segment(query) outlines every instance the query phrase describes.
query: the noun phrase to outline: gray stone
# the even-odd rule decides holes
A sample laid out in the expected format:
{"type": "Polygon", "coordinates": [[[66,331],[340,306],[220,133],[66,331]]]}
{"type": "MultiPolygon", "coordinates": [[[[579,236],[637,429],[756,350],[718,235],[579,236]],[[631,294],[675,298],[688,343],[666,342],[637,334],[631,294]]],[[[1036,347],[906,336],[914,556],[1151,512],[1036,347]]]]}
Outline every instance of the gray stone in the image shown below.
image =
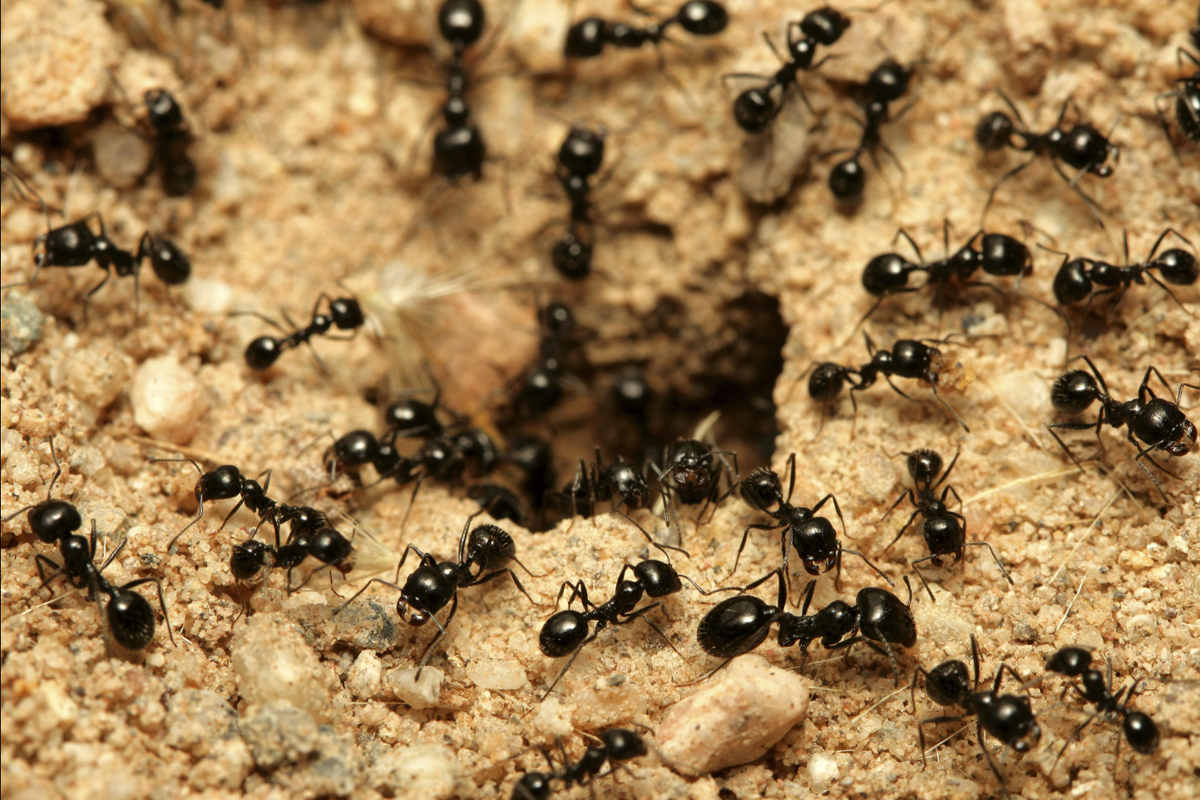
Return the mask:
{"type": "Polygon", "coordinates": [[[0,347],[15,355],[26,351],[41,338],[45,316],[29,299],[20,294],[10,293],[4,300],[0,312],[0,347]]]}

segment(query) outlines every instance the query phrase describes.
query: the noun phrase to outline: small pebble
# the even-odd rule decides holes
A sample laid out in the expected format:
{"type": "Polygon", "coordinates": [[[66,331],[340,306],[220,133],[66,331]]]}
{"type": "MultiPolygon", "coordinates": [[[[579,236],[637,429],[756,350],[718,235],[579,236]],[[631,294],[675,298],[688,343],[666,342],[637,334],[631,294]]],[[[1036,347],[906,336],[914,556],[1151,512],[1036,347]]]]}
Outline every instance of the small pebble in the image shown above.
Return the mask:
{"type": "Polygon", "coordinates": [[[445,676],[440,669],[426,666],[421,672],[420,681],[416,680],[417,669],[413,668],[404,669],[391,673],[388,677],[388,686],[400,701],[417,710],[435,707],[440,697],[440,689],[445,676]]]}
{"type": "Polygon", "coordinates": [[[382,684],[382,663],[377,654],[370,650],[363,650],[356,658],[348,673],[345,683],[347,689],[356,697],[361,700],[369,700],[378,695],[382,684]]]}
{"type": "Polygon", "coordinates": [[[325,681],[322,667],[311,646],[306,643],[296,624],[285,618],[270,613],[260,613],[252,617],[236,633],[232,647],[232,665],[238,680],[238,692],[248,703],[265,705],[277,701],[290,703],[318,721],[328,720],[331,693],[325,681]]]}
{"type": "Polygon", "coordinates": [[[130,391],[135,423],[153,438],[166,440],[178,444],[185,444],[190,441],[208,408],[207,393],[204,386],[192,372],[170,357],[158,357],[145,362],[137,369],[130,391]]]}
{"type": "Polygon", "coordinates": [[[668,709],[656,732],[659,746],[666,758],[688,768],[707,773],[750,762],[762,756],[806,715],[809,698],[809,682],[794,673],[772,666],[762,656],[746,655],[736,659],[698,691],[668,709]]]}
{"type": "Polygon", "coordinates": [[[519,663],[514,661],[493,659],[478,659],[471,662],[467,668],[467,676],[480,688],[494,690],[516,690],[525,687],[528,683],[526,673],[519,663]]]}
{"type": "Polygon", "coordinates": [[[297,762],[315,751],[318,743],[318,727],[311,717],[284,700],[280,700],[262,706],[240,723],[239,729],[251,749],[255,762],[260,768],[273,769],[287,762],[297,762]]]}
{"type": "Polygon", "coordinates": [[[97,172],[109,183],[118,188],[130,188],[149,170],[152,153],[147,140],[112,120],[106,120],[92,133],[93,155],[97,172]]]}
{"type": "Polygon", "coordinates": [[[375,761],[370,772],[370,784],[394,797],[410,797],[425,800],[443,800],[455,796],[455,787],[461,769],[452,752],[443,746],[425,745],[397,749],[384,755],[375,761]]]}
{"type": "Polygon", "coordinates": [[[70,351],[56,364],[51,368],[50,377],[53,385],[67,389],[94,412],[101,412],[117,399],[128,384],[130,367],[128,358],[121,353],[103,345],[95,345],[70,351]]]}
{"type": "Polygon", "coordinates": [[[42,332],[46,317],[29,299],[19,293],[10,293],[5,299],[0,310],[0,347],[15,355],[26,351],[41,338],[42,332]]]}

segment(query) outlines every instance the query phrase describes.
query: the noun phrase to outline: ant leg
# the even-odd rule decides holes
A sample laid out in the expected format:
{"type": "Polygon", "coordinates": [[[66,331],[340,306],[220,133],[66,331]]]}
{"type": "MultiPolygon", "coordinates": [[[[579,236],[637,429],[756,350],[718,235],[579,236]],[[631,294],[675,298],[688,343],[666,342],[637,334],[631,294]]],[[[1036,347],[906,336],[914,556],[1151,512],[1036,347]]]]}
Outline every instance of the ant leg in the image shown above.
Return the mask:
{"type": "Polygon", "coordinates": [[[49,582],[60,574],[64,572],[64,566],[58,564],[49,558],[39,553],[35,555],[35,561],[41,581],[41,588],[45,588],[49,582]],[[48,577],[45,576],[42,565],[47,564],[55,570],[48,577]]]}
{"type": "Polygon", "coordinates": [[[993,760],[986,746],[985,739],[985,732],[982,725],[982,721],[980,719],[977,723],[977,736],[980,748],[983,753],[988,764],[1000,783],[1002,792],[1005,800],[1011,800],[1011,796],[1007,787],[1006,782],[993,760]]]}
{"type": "Polygon", "coordinates": [[[989,193],[988,198],[985,204],[981,219],[981,227],[986,227],[986,217],[989,210],[994,201],[996,193],[1001,184],[1018,174],[1036,160],[1037,156],[1029,160],[1006,172],[993,186],[989,193]]]}
{"type": "Polygon", "coordinates": [[[678,574],[679,578],[688,582],[697,591],[703,596],[708,596],[725,591],[742,591],[742,587],[722,587],[706,591],[701,587],[692,579],[686,575],[678,574]]]}
{"type": "Polygon", "coordinates": [[[829,500],[832,500],[838,517],[843,529],[843,536],[848,537],[848,536],[843,516],[836,498],[831,492],[824,497],[811,509],[814,514],[829,500]]]}
{"type": "Polygon", "coordinates": [[[893,546],[906,531],[921,512],[919,508],[913,512],[910,518],[900,530],[892,541],[885,547],[883,552],[885,552],[893,546]]]}
{"type": "Polygon", "coordinates": [[[457,611],[457,590],[452,597],[451,609],[444,624],[438,622],[435,615],[430,614],[430,618],[438,628],[438,633],[426,648],[419,663],[414,681],[419,681],[421,672],[431,656],[433,650],[438,643],[446,637],[448,627],[451,623],[457,611]]]}
{"type": "Polygon", "coordinates": [[[777,525],[759,524],[749,524],[744,532],[735,560],[735,565],[731,575],[736,573],[740,559],[740,555],[746,544],[750,530],[775,530],[785,526],[781,524],[777,525]]]}
{"type": "Polygon", "coordinates": [[[539,702],[544,701],[570,668],[584,647],[595,639],[598,635],[600,631],[596,630],[581,643],[572,653],[567,662],[544,693],[539,702]]]}
{"type": "MultiPolygon", "coordinates": [[[[888,510],[875,524],[879,524],[886,520],[899,504],[907,498],[913,497],[915,493],[910,489],[906,489],[892,505],[888,510]]],[[[908,524],[911,524],[911,518],[908,524]]]]}
{"type": "Polygon", "coordinates": [[[912,562],[910,565],[921,581],[923,586],[930,597],[931,601],[936,603],[936,599],[933,595],[931,590],[924,576],[915,565],[921,561],[930,560],[934,557],[932,556],[912,562]]]}
{"type": "Polygon", "coordinates": [[[475,586],[487,583],[501,577],[506,574],[509,575],[516,586],[530,601],[535,606],[545,607],[549,604],[539,603],[534,600],[525,589],[514,572],[508,568],[504,568],[490,573],[471,582],[468,586],[475,586]]]}
{"type": "Polygon", "coordinates": [[[643,535],[649,543],[665,555],[670,564],[670,556],[667,550],[673,550],[683,554],[686,557],[690,559],[690,553],[682,548],[658,543],[652,537],[638,522],[634,520],[626,513],[618,508],[614,508],[614,511],[635,526],[643,535]]]}
{"type": "Polygon", "coordinates": [[[615,620],[614,624],[621,625],[627,624],[639,618],[643,621],[662,638],[681,659],[685,658],[671,642],[665,633],[655,624],[644,615],[654,608],[663,606],[661,602],[657,602],[635,611],[621,619],[615,620]]]}
{"type": "Polygon", "coordinates": [[[864,556],[861,552],[849,550],[839,547],[839,571],[840,569],[840,558],[842,553],[848,553],[859,557],[881,577],[892,586],[894,587],[895,585],[894,581],[884,573],[864,556]]]}
{"type": "Polygon", "coordinates": [[[945,406],[968,434],[971,431],[958,413],[938,392],[935,384],[931,384],[931,390],[935,397],[945,406]]]}
{"type": "Polygon", "coordinates": [[[1093,218],[1102,229],[1107,229],[1099,214],[1100,211],[1112,214],[1089,196],[1077,185],[1077,181],[1084,173],[1088,172],[1087,168],[1079,170],[1074,179],[1068,177],[1055,158],[1050,158],[1055,170],[1085,204],[1093,218]]]}
{"type": "MultiPolygon", "coordinates": [[[[943,723],[948,722],[960,721],[965,718],[965,714],[958,716],[942,716],[926,718],[918,722],[918,727],[919,743],[922,760],[922,770],[926,769],[927,765],[925,741],[923,730],[923,726],[943,723]]],[[[914,679],[913,684],[915,687],[915,679],[916,673],[914,673],[914,679]]],[[[924,674],[924,670],[919,670],[924,674]]]]}
{"type": "MultiPolygon", "coordinates": [[[[1051,775],[1070,744],[1077,740],[1079,736],[1086,727],[1103,712],[1097,711],[1089,715],[1088,719],[1076,727],[1063,745],[1055,759],[1050,770],[1047,775],[1051,775]]],[[[1118,734],[1117,739],[1119,744],[1120,737],[1118,734]]]]}
{"type": "Polygon", "coordinates": [[[962,546],[982,546],[988,549],[1002,574],[1011,585],[1015,585],[1013,580],[1005,568],[1003,564],[990,544],[985,542],[967,542],[962,546]]]}

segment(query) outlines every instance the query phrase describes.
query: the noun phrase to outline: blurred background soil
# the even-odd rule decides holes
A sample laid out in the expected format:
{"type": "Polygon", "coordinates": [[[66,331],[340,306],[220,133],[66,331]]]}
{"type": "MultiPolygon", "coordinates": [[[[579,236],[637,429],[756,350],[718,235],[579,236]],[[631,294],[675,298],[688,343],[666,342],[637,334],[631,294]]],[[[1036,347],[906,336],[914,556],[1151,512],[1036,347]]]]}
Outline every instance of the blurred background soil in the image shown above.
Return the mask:
{"type": "MultiPolygon", "coordinates": [[[[503,580],[462,591],[455,623],[417,686],[409,670],[434,632],[396,621],[393,594],[380,589],[337,618],[328,589],[287,595],[281,570],[253,595],[247,620],[228,566],[231,547],[255,518],[242,511],[218,534],[219,502],[170,555],[165,545],[196,511],[193,467],[148,460],[184,456],[272,473],[272,497],[324,483],[322,434],[382,428],[379,408],[431,364],[450,408],[485,409],[537,354],[536,303],[567,301],[583,328],[582,390],[529,430],[554,439],[561,485],[600,445],[606,457],[689,434],[715,409],[714,440],[748,469],[797,457],[795,500],[810,504],[832,491],[844,512],[849,541],[898,581],[925,546],[914,532],[883,553],[905,516],[878,521],[908,482],[898,452],[926,446],[960,458],[951,481],[963,498],[970,537],[990,542],[1013,574],[1010,588],[984,552],[929,576],[938,600],[914,599],[919,643],[901,656],[901,670],[966,656],[974,632],[990,675],[1002,660],[1029,677],[1061,645],[1095,646],[1122,679],[1155,678],[1135,700],[1165,731],[1158,754],[1112,757],[1118,726],[1095,723],[1048,777],[1059,744],[1083,717],[1073,702],[1054,707],[1061,681],[1031,689],[1044,731],[1042,746],[1022,758],[995,750],[1014,796],[1194,798],[1200,790],[1200,688],[1182,681],[1200,678],[1200,465],[1195,455],[1171,460],[1166,510],[1118,431],[1105,430],[1105,468],[1076,472],[1043,428],[1066,349],[1062,321],[1039,304],[975,289],[939,311],[927,292],[889,300],[865,326],[877,344],[965,331],[974,336],[945,347],[945,396],[972,429],[965,434],[922,387],[907,401],[881,385],[861,395],[854,429],[849,402],[822,413],[797,383],[812,361],[867,362],[857,322],[871,305],[859,282],[862,266],[904,228],[929,257],[941,257],[944,219],[954,249],[977,229],[988,190],[1020,155],[980,156],[973,126],[1008,92],[1032,128],[1048,129],[1068,96],[1101,131],[1125,114],[1112,137],[1122,150],[1114,176],[1080,182],[1111,214],[1102,230],[1048,163],[1036,163],[1001,188],[986,227],[1069,252],[1120,262],[1122,231],[1139,260],[1167,226],[1198,241],[1200,156],[1177,135],[1178,156],[1148,112],[1181,73],[1176,56],[1197,9],[1184,2],[894,2],[855,20],[818,75],[801,75],[816,118],[793,96],[768,137],[746,137],[734,123],[722,73],[776,69],[761,32],[783,42],[784,24],[812,8],[734,0],[725,33],[663,46],[664,76],[652,47],[565,66],[560,51],[570,16],[637,17],[617,1],[488,3],[488,32],[504,31],[478,64],[468,99],[490,150],[482,181],[447,186],[428,170],[448,50],[437,36],[433,0],[354,0],[316,5],[229,0],[220,12],[192,0],[5,0],[3,7],[3,151],[57,214],[55,226],[99,210],[112,237],[130,249],[145,229],[169,236],[192,257],[192,280],[170,298],[148,269],[135,306],[133,281],[114,279],[82,309],[98,269],[51,269],[4,296],[1,496],[5,514],[42,499],[54,468],[45,438],[53,436],[65,467],[54,491],[97,522],[105,553],[126,541],[107,578],[162,577],[177,644],[161,628],[144,655],[110,653],[95,604],[40,586],[33,554],[57,555],[30,534],[23,516],[4,524],[0,692],[2,797],[509,797],[516,774],[545,764],[536,752],[505,758],[561,735],[576,758],[584,746],[577,731],[657,725],[667,707],[698,689],[676,685],[716,665],[694,642],[697,621],[716,600],[684,590],[654,616],[684,660],[640,624],[601,633],[544,704],[537,702],[562,665],[538,652],[537,633],[546,616],[503,580]],[[887,54],[916,67],[909,110],[882,133],[900,163],[869,163],[865,202],[849,212],[832,203],[823,153],[858,141],[854,104],[834,89],[863,78],[887,54]],[[547,259],[568,207],[553,175],[553,156],[573,121],[607,128],[594,275],[578,285],[560,281],[547,259]],[[314,344],[330,371],[296,351],[263,376],[247,370],[241,352],[267,325],[242,310],[306,320],[317,294],[347,292],[362,297],[380,334],[314,344]],[[143,92],[167,87],[185,107],[201,182],[188,198],[164,197],[145,135],[143,92]],[[617,415],[607,389],[630,368],[643,373],[655,395],[646,432],[617,415]]],[[[864,650],[845,662],[814,646],[808,716],[758,761],[696,779],[651,757],[565,796],[611,798],[998,797],[970,727],[921,764],[914,719],[942,712],[894,687],[887,661],[864,650]]],[[[1119,399],[1131,396],[1151,363],[1176,385],[1200,362],[1197,287],[1178,288],[1184,311],[1153,284],[1128,291],[1107,328],[1093,317],[1071,344],[1092,356],[1119,399]]],[[[609,513],[532,533],[509,523],[534,598],[550,603],[562,580],[584,579],[596,600],[608,598],[621,566],[651,552],[633,526],[609,513]]],[[[402,531],[410,490],[385,484],[358,492],[346,477],[310,502],[351,515],[397,557],[409,543],[448,559],[473,503],[459,489],[426,483],[402,531]]],[[[703,527],[683,514],[679,570],[707,587],[746,583],[779,563],[776,534],[753,531],[736,575],[730,575],[741,530],[767,518],[731,497],[703,527]]],[[[32,277],[31,245],[45,218],[5,191],[0,256],[5,284],[32,277]]],[[[858,559],[846,559],[840,593],[826,574],[816,588],[817,608],[879,581],[858,559]]],[[[1022,290],[1045,300],[1061,257],[1038,249],[1022,290]]],[[[769,641],[755,651],[776,666],[795,667],[799,657],[769,641]]],[[[1089,431],[1067,436],[1080,456],[1100,457],[1089,431]]]]}

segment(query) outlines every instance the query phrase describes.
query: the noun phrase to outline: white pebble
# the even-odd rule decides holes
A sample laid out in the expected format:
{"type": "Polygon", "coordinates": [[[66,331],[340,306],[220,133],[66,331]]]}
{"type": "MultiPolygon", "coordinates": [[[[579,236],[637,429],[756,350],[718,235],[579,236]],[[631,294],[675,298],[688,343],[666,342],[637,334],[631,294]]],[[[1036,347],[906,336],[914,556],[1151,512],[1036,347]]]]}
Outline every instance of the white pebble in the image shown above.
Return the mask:
{"type": "Polygon", "coordinates": [[[237,678],[238,693],[250,704],[265,706],[273,702],[288,703],[319,722],[327,721],[330,714],[330,690],[324,679],[325,673],[312,647],[305,641],[296,624],[283,617],[266,612],[251,617],[235,636],[232,647],[232,665],[237,678]]]}
{"type": "Polygon", "coordinates": [[[354,696],[362,700],[372,699],[379,693],[382,683],[382,663],[377,654],[369,650],[363,650],[357,657],[350,669],[345,682],[346,686],[354,696]]]}
{"type": "Polygon", "coordinates": [[[409,668],[394,672],[388,676],[388,685],[397,698],[412,708],[417,710],[435,707],[440,697],[440,689],[445,675],[440,669],[426,666],[421,672],[419,682],[416,677],[417,669],[409,668]]]}
{"type": "Polygon", "coordinates": [[[736,659],[713,681],[696,693],[669,708],[655,733],[660,747],[666,758],[683,766],[703,772],[713,772],[752,761],[761,757],[805,716],[809,699],[809,682],[794,673],[772,666],[762,656],[748,655],[736,659]]]}
{"type": "Polygon", "coordinates": [[[824,753],[816,752],[810,754],[808,766],[810,788],[814,792],[821,793],[828,789],[838,776],[838,765],[835,757],[824,753]]]}
{"type": "Polygon", "coordinates": [[[373,765],[371,771],[372,785],[389,792],[392,796],[419,798],[426,800],[443,800],[454,796],[457,779],[460,773],[460,767],[452,752],[443,746],[425,745],[397,749],[379,758],[373,765]]]}
{"type": "Polygon", "coordinates": [[[479,659],[471,662],[467,669],[467,674],[471,681],[480,688],[492,690],[516,690],[528,685],[526,674],[520,664],[514,661],[493,659],[479,659]]]}
{"type": "Polygon", "coordinates": [[[137,369],[130,392],[135,422],[153,438],[166,440],[178,444],[186,444],[194,435],[198,423],[207,411],[208,399],[204,385],[187,369],[170,357],[161,357],[146,361],[137,369]]]}

